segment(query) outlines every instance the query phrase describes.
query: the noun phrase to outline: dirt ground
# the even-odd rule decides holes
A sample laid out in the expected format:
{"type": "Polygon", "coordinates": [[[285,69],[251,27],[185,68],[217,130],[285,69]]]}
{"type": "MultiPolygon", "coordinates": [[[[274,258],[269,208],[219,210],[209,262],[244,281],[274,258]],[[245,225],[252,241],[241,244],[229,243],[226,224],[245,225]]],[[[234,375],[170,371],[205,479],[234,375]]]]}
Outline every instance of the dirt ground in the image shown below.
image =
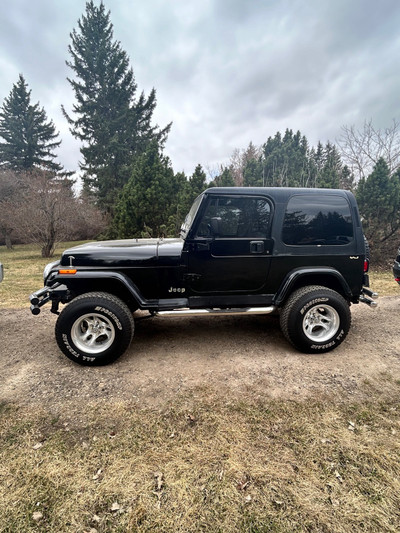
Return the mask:
{"type": "Polygon", "coordinates": [[[400,380],[400,296],[382,297],[376,310],[361,304],[352,306],[352,327],[346,340],[338,349],[327,354],[309,355],[300,354],[283,339],[277,318],[265,316],[241,316],[193,318],[153,318],[136,321],[135,335],[129,350],[115,363],[106,367],[89,368],[80,366],[67,359],[58,349],[54,336],[55,317],[46,307],[39,316],[33,316],[28,309],[0,309],[0,400],[31,406],[37,405],[55,412],[82,406],[91,401],[132,401],[140,406],[155,407],[164,405],[178,395],[205,385],[222,393],[226,390],[238,395],[250,392],[272,398],[301,399],[327,393],[336,397],[357,397],[365,381],[379,379],[386,375],[400,380]]]}

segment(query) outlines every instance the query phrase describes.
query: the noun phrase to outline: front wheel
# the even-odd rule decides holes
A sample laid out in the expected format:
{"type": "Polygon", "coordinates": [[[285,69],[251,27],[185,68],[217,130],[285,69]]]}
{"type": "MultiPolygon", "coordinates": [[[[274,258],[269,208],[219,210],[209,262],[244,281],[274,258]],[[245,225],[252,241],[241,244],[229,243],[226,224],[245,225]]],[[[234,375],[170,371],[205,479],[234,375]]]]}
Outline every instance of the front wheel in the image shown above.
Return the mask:
{"type": "Polygon", "coordinates": [[[111,294],[102,292],[93,292],[78,296],[62,310],[58,318],[55,331],[58,346],[66,356],[76,363],[88,366],[103,365],[113,362],[124,353],[129,346],[134,332],[134,321],[131,312],[123,301],[111,294]]]}
{"type": "Polygon", "coordinates": [[[322,353],[330,351],[337,347],[347,336],[351,323],[351,316],[349,306],[345,299],[335,291],[321,286],[308,286],[297,290],[290,297],[283,308],[280,319],[282,331],[289,342],[300,351],[307,353],[322,353]]]}

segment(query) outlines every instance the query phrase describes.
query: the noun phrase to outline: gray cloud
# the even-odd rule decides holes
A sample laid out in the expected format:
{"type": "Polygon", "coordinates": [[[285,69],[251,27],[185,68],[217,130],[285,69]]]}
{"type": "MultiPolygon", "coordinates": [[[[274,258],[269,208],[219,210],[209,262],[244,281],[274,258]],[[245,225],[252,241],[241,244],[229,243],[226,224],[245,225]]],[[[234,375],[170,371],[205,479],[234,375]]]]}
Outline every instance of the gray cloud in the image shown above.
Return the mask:
{"type": "MultiPolygon", "coordinates": [[[[128,0],[107,0],[106,5],[111,11],[115,37],[129,54],[140,92],[156,87],[158,100],[155,119],[162,126],[173,120],[173,125],[166,149],[176,169],[191,173],[197,163],[213,166],[228,159],[234,148],[244,148],[250,140],[259,145],[270,136],[287,128],[298,129],[313,143],[338,137],[342,124],[360,124],[371,117],[378,126],[389,125],[393,117],[398,117],[398,97],[400,85],[396,67],[400,56],[400,5],[397,0],[355,0],[319,1],[284,0],[280,2],[261,0],[207,0],[200,2],[150,0],[133,4],[128,0]]],[[[74,96],[66,80],[69,34],[84,11],[85,2],[81,0],[49,1],[15,0],[3,10],[0,22],[0,99],[8,95],[20,71],[26,77],[35,102],[39,100],[60,131],[63,141],[59,158],[69,169],[78,169],[79,145],[71,136],[60,110],[61,103],[71,110],[74,96]]]]}

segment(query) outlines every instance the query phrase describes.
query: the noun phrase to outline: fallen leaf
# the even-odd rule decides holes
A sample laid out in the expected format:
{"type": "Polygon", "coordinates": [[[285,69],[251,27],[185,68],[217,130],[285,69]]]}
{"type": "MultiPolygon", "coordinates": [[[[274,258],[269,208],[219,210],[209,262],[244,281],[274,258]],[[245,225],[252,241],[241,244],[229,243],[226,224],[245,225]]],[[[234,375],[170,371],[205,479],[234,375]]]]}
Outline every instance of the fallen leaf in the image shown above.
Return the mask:
{"type": "Polygon", "coordinates": [[[197,420],[192,414],[188,414],[186,417],[189,422],[189,424],[194,425],[197,421],[197,420]]]}
{"type": "Polygon", "coordinates": [[[284,504],[284,502],[280,500],[273,500],[274,505],[278,507],[282,507],[284,504]]]}
{"type": "Polygon", "coordinates": [[[336,469],[334,473],[336,477],[340,483],[343,483],[343,479],[339,472],[336,469]]]}
{"type": "Polygon", "coordinates": [[[111,506],[110,510],[113,512],[116,512],[121,510],[121,508],[119,504],[117,503],[119,502],[114,502],[111,506]]]}
{"type": "Polygon", "coordinates": [[[237,481],[237,489],[241,491],[246,490],[250,483],[250,481],[247,475],[244,475],[241,479],[237,481]]]}
{"type": "Polygon", "coordinates": [[[97,470],[96,474],[93,475],[92,480],[98,480],[100,477],[102,473],[102,469],[101,468],[97,470]]]}
{"type": "Polygon", "coordinates": [[[35,450],[36,450],[40,449],[43,445],[43,443],[41,442],[39,442],[37,443],[33,446],[34,451],[35,450]]]}
{"type": "Polygon", "coordinates": [[[32,518],[34,521],[38,521],[42,519],[43,518],[43,514],[40,512],[38,511],[33,513],[32,518]]]}
{"type": "Polygon", "coordinates": [[[156,481],[156,485],[155,490],[157,491],[161,491],[163,487],[163,485],[164,477],[162,472],[155,472],[154,475],[156,481]]]}

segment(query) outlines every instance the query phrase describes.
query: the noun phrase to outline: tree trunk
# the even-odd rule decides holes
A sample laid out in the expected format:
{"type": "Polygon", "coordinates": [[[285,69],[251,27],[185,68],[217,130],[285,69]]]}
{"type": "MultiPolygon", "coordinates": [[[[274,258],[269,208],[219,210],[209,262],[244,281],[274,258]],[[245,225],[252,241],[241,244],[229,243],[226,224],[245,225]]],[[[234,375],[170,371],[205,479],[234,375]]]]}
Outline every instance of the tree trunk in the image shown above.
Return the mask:
{"type": "Polygon", "coordinates": [[[9,250],[13,249],[13,247],[11,239],[11,233],[10,231],[6,231],[5,234],[5,240],[6,248],[9,250]]]}
{"type": "Polygon", "coordinates": [[[41,253],[42,257],[47,258],[52,256],[54,252],[55,244],[54,240],[51,242],[50,240],[44,244],[41,250],[41,253]]]}

